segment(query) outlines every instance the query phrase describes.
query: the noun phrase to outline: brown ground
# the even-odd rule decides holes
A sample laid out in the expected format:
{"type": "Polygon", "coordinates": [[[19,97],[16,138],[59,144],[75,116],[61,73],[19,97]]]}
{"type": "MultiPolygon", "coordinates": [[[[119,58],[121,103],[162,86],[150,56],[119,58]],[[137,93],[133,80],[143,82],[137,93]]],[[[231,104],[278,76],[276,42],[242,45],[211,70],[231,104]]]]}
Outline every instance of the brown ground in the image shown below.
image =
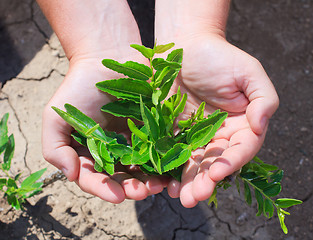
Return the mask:
{"type": "MultiPolygon", "coordinates": [[[[302,205],[291,208],[291,216],[287,217],[286,222],[290,232],[286,237],[281,231],[276,217],[270,220],[255,217],[255,202],[252,208],[248,207],[234,189],[219,193],[219,206],[217,210],[207,206],[204,202],[192,209],[184,209],[177,200],[170,199],[165,192],[138,202],[128,201],[118,205],[107,203],[84,193],[72,183],[61,180],[47,186],[42,193],[31,200],[25,212],[14,212],[0,196],[0,239],[159,239],[267,239],[313,239],[312,181],[313,165],[313,138],[312,134],[313,126],[313,2],[309,0],[294,1],[288,0],[267,0],[263,1],[251,0],[233,0],[228,27],[228,40],[260,60],[273,82],[279,94],[281,103],[279,109],[271,121],[265,144],[258,155],[267,162],[278,165],[285,170],[282,196],[298,198],[304,201],[302,205]]],[[[6,112],[10,113],[10,131],[14,133],[16,140],[16,151],[13,167],[14,173],[23,170],[25,175],[44,167],[48,167],[47,176],[56,170],[48,165],[41,156],[40,143],[41,110],[62,80],[67,70],[67,61],[57,39],[42,15],[34,0],[0,0],[0,81],[4,83],[0,93],[0,115],[6,112]]],[[[133,10],[137,16],[145,44],[152,45],[153,7],[152,1],[131,0],[133,10]]]]}

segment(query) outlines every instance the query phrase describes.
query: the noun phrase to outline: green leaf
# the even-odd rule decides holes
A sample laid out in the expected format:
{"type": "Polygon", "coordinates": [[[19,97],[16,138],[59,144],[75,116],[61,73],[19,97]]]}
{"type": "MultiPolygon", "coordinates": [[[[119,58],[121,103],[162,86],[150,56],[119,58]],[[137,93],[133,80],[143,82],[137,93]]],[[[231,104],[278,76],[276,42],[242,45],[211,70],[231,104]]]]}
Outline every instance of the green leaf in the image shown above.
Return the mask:
{"type": "Polygon", "coordinates": [[[184,164],[191,156],[191,151],[188,147],[188,145],[182,143],[178,143],[174,145],[173,148],[168,151],[161,159],[161,170],[162,172],[166,172],[178,167],[184,164]]]}
{"type": "Polygon", "coordinates": [[[263,168],[261,167],[262,166],[256,163],[250,163],[250,167],[258,176],[267,177],[269,174],[269,172],[263,168]]]}
{"type": "Polygon", "coordinates": [[[169,100],[169,101],[173,102],[174,107],[177,107],[179,105],[182,95],[181,97],[181,93],[180,86],[178,86],[177,93],[170,97],[169,100]]]}
{"type": "Polygon", "coordinates": [[[192,150],[194,150],[200,147],[202,147],[209,143],[209,142],[214,136],[213,130],[212,132],[213,126],[211,125],[209,125],[198,131],[193,133],[193,134],[188,140],[188,133],[187,136],[187,143],[191,145],[192,146],[192,150]]]}
{"type": "Polygon", "coordinates": [[[119,73],[121,73],[131,78],[137,79],[140,80],[148,80],[153,74],[151,69],[147,66],[146,65],[131,61],[127,61],[126,63],[120,63],[111,59],[103,59],[102,62],[103,65],[108,68],[119,73]]]}
{"type": "Polygon", "coordinates": [[[194,117],[194,119],[201,120],[203,120],[204,115],[205,103],[206,102],[202,102],[199,107],[194,117]]]}
{"type": "Polygon", "coordinates": [[[172,138],[168,136],[166,136],[161,138],[156,141],[155,146],[156,151],[162,155],[166,154],[169,150],[173,148],[173,147],[176,143],[176,141],[172,138]]]}
{"type": "MultiPolygon", "coordinates": [[[[259,180],[260,179],[258,175],[255,174],[255,172],[249,172],[241,171],[240,176],[241,177],[245,179],[250,181],[258,179],[256,180],[259,180]]],[[[247,164],[242,168],[243,170],[246,165],[249,166],[251,165],[249,164],[247,164]]]]}
{"type": "Polygon", "coordinates": [[[209,199],[208,204],[209,206],[211,203],[215,203],[214,204],[216,208],[218,207],[217,202],[216,196],[217,192],[217,190],[218,189],[214,188],[213,192],[209,199]]]}
{"type": "Polygon", "coordinates": [[[175,118],[179,116],[178,115],[184,111],[187,99],[187,94],[185,94],[187,93],[183,94],[183,96],[179,104],[174,111],[173,114],[175,118]]]}
{"type": "Polygon", "coordinates": [[[120,98],[130,100],[139,103],[140,101],[140,97],[141,95],[143,100],[146,104],[152,101],[152,96],[153,90],[149,83],[148,82],[132,79],[122,78],[120,79],[114,79],[96,83],[96,87],[102,91],[106,92],[118,98],[120,98]]]}
{"type": "Polygon", "coordinates": [[[178,122],[178,127],[181,129],[186,128],[190,128],[192,123],[192,119],[187,119],[189,120],[182,120],[178,122]]]}
{"type": "Polygon", "coordinates": [[[181,47],[180,49],[176,49],[174,50],[168,55],[166,60],[172,62],[182,63],[183,55],[183,50],[181,47]]]}
{"type": "Polygon", "coordinates": [[[10,188],[18,189],[18,187],[15,180],[11,178],[8,178],[7,181],[7,187],[10,188]]]}
{"type": "Polygon", "coordinates": [[[175,71],[176,70],[172,70],[170,67],[166,67],[161,70],[163,71],[157,71],[155,75],[155,84],[154,82],[155,87],[160,87],[163,82],[164,84],[165,76],[167,76],[171,71],[171,75],[169,76],[172,76],[175,71]]]}
{"type": "Polygon", "coordinates": [[[21,209],[21,205],[17,197],[13,194],[9,195],[8,194],[7,199],[8,203],[16,210],[20,210],[21,209]]]}
{"type": "Polygon", "coordinates": [[[245,200],[249,206],[250,204],[251,206],[252,200],[252,198],[250,188],[247,182],[245,180],[244,183],[244,192],[245,200]]]}
{"type": "Polygon", "coordinates": [[[264,210],[264,216],[268,217],[266,218],[271,218],[273,216],[274,208],[273,204],[272,204],[271,200],[270,200],[266,198],[265,199],[263,208],[264,210]],[[268,216],[267,214],[268,212],[268,216]]]}
{"type": "Polygon", "coordinates": [[[149,148],[149,156],[152,163],[155,169],[160,175],[162,174],[160,158],[159,154],[157,153],[152,143],[151,145],[150,143],[149,148]]]}
{"type": "Polygon", "coordinates": [[[181,64],[176,62],[172,62],[165,60],[162,58],[154,58],[152,61],[152,65],[155,70],[162,70],[166,67],[168,67],[172,69],[178,70],[181,69],[181,64]]]}
{"type": "Polygon", "coordinates": [[[152,164],[151,161],[150,161],[146,163],[141,165],[140,168],[143,172],[148,174],[151,175],[159,175],[159,174],[155,169],[152,164]]]}
{"type": "Polygon", "coordinates": [[[267,186],[268,188],[269,184],[267,180],[268,179],[261,178],[258,178],[251,180],[251,183],[258,188],[262,190],[264,190],[267,186]]]}
{"type": "Polygon", "coordinates": [[[121,101],[117,101],[111,102],[105,105],[100,109],[104,112],[105,112],[109,113],[117,117],[130,117],[138,120],[141,121],[140,105],[139,104],[132,101],[126,100],[119,100],[121,101]]]}
{"type": "Polygon", "coordinates": [[[160,133],[160,138],[166,135],[167,135],[166,125],[162,112],[161,108],[161,104],[156,107],[156,111],[158,115],[158,122],[160,133]]]}
{"type": "Polygon", "coordinates": [[[112,131],[104,131],[106,135],[112,139],[115,139],[109,143],[116,141],[114,140],[118,141],[116,142],[120,144],[128,145],[126,138],[121,134],[117,134],[116,132],[112,131]]]}
{"type": "Polygon", "coordinates": [[[159,103],[159,98],[162,92],[159,90],[154,90],[152,96],[152,102],[156,107],[159,103]]]}
{"type": "Polygon", "coordinates": [[[128,126],[131,132],[134,134],[144,142],[147,142],[148,140],[148,136],[143,132],[138,129],[134,122],[130,119],[128,119],[127,122],[128,122],[128,126]]]}
{"type": "MultiPolygon", "coordinates": [[[[101,156],[100,158],[98,147],[95,139],[91,138],[88,138],[87,141],[87,145],[90,152],[92,156],[95,161],[101,168],[102,170],[104,167],[104,161],[103,163],[101,156]]],[[[97,169],[95,168],[96,172],[98,168],[97,169]]]]}
{"type": "Polygon", "coordinates": [[[132,153],[132,149],[130,147],[123,144],[107,144],[107,148],[110,153],[115,157],[113,158],[121,158],[126,154],[130,154],[132,153]]]}
{"type": "Polygon", "coordinates": [[[13,157],[14,153],[15,145],[14,137],[13,134],[11,134],[8,139],[8,140],[4,154],[3,161],[5,162],[2,165],[3,169],[6,170],[10,170],[11,166],[11,161],[13,157]]]}
{"type": "Polygon", "coordinates": [[[156,45],[154,48],[155,53],[163,53],[170,49],[170,48],[174,47],[175,44],[173,43],[167,43],[169,44],[161,45],[156,45]]]}
{"type": "Polygon", "coordinates": [[[96,161],[94,164],[94,170],[98,172],[103,172],[104,170],[104,168],[100,166],[96,161]]]}
{"type": "Polygon", "coordinates": [[[155,118],[149,109],[145,106],[143,102],[140,97],[140,107],[142,119],[150,137],[151,135],[152,139],[157,140],[159,137],[160,130],[155,118]]]}
{"type": "Polygon", "coordinates": [[[17,181],[19,180],[22,173],[19,173],[15,175],[14,180],[17,181]]]}
{"type": "Polygon", "coordinates": [[[280,198],[276,200],[275,203],[276,204],[281,208],[288,208],[295,205],[302,204],[302,201],[300,200],[288,198],[280,198]]]}
{"type": "Polygon", "coordinates": [[[6,184],[7,186],[7,179],[5,178],[0,178],[0,189],[1,191],[6,184]]]}
{"type": "MultiPolygon", "coordinates": [[[[90,128],[94,128],[93,127],[98,124],[92,119],[84,114],[76,108],[73,106],[69,104],[65,104],[65,109],[66,107],[67,112],[65,112],[55,107],[52,107],[63,119],[77,131],[84,135],[84,137],[87,137],[86,134],[90,128]]],[[[103,141],[108,142],[112,141],[112,139],[106,136],[105,132],[101,128],[97,128],[91,135],[99,140],[103,141]]]]}
{"type": "Polygon", "coordinates": [[[105,143],[101,142],[98,143],[99,154],[101,158],[103,163],[103,167],[105,171],[111,175],[115,174],[114,173],[114,159],[112,159],[108,151],[105,143]]]}
{"type": "Polygon", "coordinates": [[[8,130],[7,125],[9,114],[7,113],[5,114],[4,114],[0,122],[0,154],[5,150],[7,142],[8,142],[8,130]]]}
{"type": "MultiPolygon", "coordinates": [[[[177,76],[179,71],[173,71],[175,72],[171,75],[170,76],[164,83],[163,85],[163,82],[160,88],[160,89],[162,93],[159,99],[159,101],[163,101],[167,96],[173,84],[173,83],[177,76]]],[[[168,73],[166,76],[169,75],[168,73]]],[[[164,78],[163,81],[165,78],[164,76],[164,78]]]]}
{"type": "Polygon", "coordinates": [[[193,126],[192,127],[189,132],[187,136],[187,142],[190,142],[191,137],[197,132],[202,129],[205,128],[210,125],[213,125],[212,132],[212,137],[214,136],[216,132],[221,126],[224,121],[227,117],[227,113],[225,112],[217,113],[215,112],[207,118],[201,121],[200,121],[193,126]]]}
{"type": "Polygon", "coordinates": [[[278,167],[273,165],[267,164],[263,163],[265,164],[261,164],[260,166],[267,171],[273,171],[278,170],[278,167]]]}
{"type": "Polygon", "coordinates": [[[120,160],[120,163],[123,165],[131,165],[132,163],[131,164],[132,159],[132,155],[130,154],[124,154],[120,160]]]}
{"type": "Polygon", "coordinates": [[[252,160],[260,164],[263,164],[264,163],[261,159],[256,156],[252,159],[252,160]]]}
{"type": "Polygon", "coordinates": [[[263,190],[263,193],[269,197],[273,197],[279,194],[281,190],[281,184],[279,183],[275,183],[267,187],[263,190]]]}
{"type": "Polygon", "coordinates": [[[154,55],[154,49],[149,48],[142,45],[135,44],[131,44],[130,46],[135,49],[139,51],[141,53],[142,53],[143,56],[149,59],[151,59],[154,55]]]}
{"type": "MultiPolygon", "coordinates": [[[[149,151],[147,151],[141,154],[139,152],[141,147],[143,143],[142,143],[138,145],[137,146],[134,150],[133,148],[133,150],[131,158],[131,164],[136,165],[141,165],[147,163],[150,159],[149,151]]],[[[150,145],[150,144],[148,144],[147,146],[149,149],[150,145]]]]}
{"type": "Polygon", "coordinates": [[[283,172],[284,174],[283,170],[279,170],[275,172],[269,177],[275,182],[279,182],[281,181],[283,177],[283,172]]]}
{"type": "Polygon", "coordinates": [[[73,132],[71,135],[74,139],[76,141],[80,144],[86,147],[87,147],[87,138],[81,134],[77,131],[73,132]]]}
{"type": "Polygon", "coordinates": [[[256,215],[256,216],[260,216],[263,212],[263,210],[264,202],[263,197],[259,190],[255,189],[255,195],[258,205],[258,211],[256,215]]]}
{"type": "Polygon", "coordinates": [[[141,155],[145,153],[148,149],[149,145],[147,142],[143,142],[140,147],[140,149],[138,153],[141,155]]]}
{"type": "Polygon", "coordinates": [[[288,230],[284,222],[285,218],[285,214],[284,213],[279,210],[281,209],[277,209],[277,213],[281,227],[284,233],[287,234],[288,232],[288,230]]]}
{"type": "Polygon", "coordinates": [[[24,180],[21,184],[21,188],[24,188],[32,186],[43,174],[47,169],[48,168],[43,168],[45,169],[42,169],[33,173],[24,180]]]}
{"type": "Polygon", "coordinates": [[[101,172],[104,170],[111,175],[115,174],[114,173],[114,161],[110,156],[106,148],[106,145],[102,142],[96,141],[96,140],[92,138],[88,138],[87,141],[88,148],[91,154],[95,161],[94,169],[97,171],[101,172]]]}

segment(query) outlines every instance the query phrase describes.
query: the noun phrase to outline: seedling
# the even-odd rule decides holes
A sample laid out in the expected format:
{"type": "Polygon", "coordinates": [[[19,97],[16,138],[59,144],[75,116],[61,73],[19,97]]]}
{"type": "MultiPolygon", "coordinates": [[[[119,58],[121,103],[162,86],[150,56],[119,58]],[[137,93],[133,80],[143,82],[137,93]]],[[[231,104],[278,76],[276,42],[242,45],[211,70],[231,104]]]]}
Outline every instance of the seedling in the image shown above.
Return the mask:
{"type": "MultiPolygon", "coordinates": [[[[166,59],[153,57],[157,54],[163,53],[173,47],[174,43],[164,45],[156,45],[153,49],[132,43],[131,47],[137,50],[149,60],[150,66],[131,61],[120,63],[111,59],[104,59],[102,62],[104,66],[126,76],[125,78],[108,80],[95,84],[98,89],[117,98],[117,100],[104,105],[100,110],[118,117],[127,118],[128,127],[132,134],[130,143],[121,135],[103,130],[97,123],[70,104],[65,104],[65,111],[52,107],[62,118],[76,130],[72,135],[75,140],[88,148],[95,161],[94,166],[95,170],[113,175],[115,164],[119,163],[123,165],[138,165],[143,172],[152,175],[169,175],[180,181],[183,165],[190,158],[193,151],[208,144],[227,117],[227,113],[218,110],[208,116],[204,116],[205,102],[201,103],[198,109],[191,113],[189,119],[180,120],[179,116],[185,109],[187,94],[182,94],[179,87],[175,95],[167,96],[182,66],[183,49],[176,49],[169,53],[166,59]],[[140,124],[134,124],[139,120],[140,124]]],[[[239,180],[244,183],[244,193],[246,202],[250,205],[252,201],[251,187],[253,187],[258,204],[258,215],[262,214],[271,219],[275,206],[283,231],[287,234],[287,229],[284,223],[285,214],[290,214],[282,209],[301,203],[298,199],[282,199],[272,200],[281,190],[281,180],[284,173],[275,166],[263,163],[259,158],[255,157],[253,162],[246,164],[236,178],[236,184],[240,193],[239,180]]],[[[216,189],[222,187],[226,190],[230,185],[229,177],[217,184],[213,194],[209,200],[217,205],[216,194],[216,189]]]]}
{"type": "Polygon", "coordinates": [[[23,209],[23,203],[29,198],[39,193],[42,189],[42,182],[37,181],[47,169],[43,169],[38,171],[32,174],[22,181],[22,182],[18,188],[18,183],[21,173],[16,174],[15,176],[11,176],[10,172],[11,166],[11,161],[14,155],[15,143],[13,133],[8,137],[8,130],[7,123],[9,115],[7,112],[3,117],[0,122],[0,156],[3,155],[0,164],[0,170],[4,173],[5,177],[0,177],[0,191],[4,192],[6,198],[8,202],[14,209],[18,210],[23,209]]]}

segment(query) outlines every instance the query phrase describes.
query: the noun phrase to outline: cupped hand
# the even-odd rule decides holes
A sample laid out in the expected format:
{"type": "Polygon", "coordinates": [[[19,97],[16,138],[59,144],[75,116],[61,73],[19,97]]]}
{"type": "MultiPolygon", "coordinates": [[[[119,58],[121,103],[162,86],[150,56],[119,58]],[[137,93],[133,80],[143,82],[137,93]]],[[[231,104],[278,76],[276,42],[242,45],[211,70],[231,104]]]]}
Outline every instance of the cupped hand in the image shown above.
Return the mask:
{"type": "Polygon", "coordinates": [[[193,156],[187,163],[184,169],[181,184],[174,179],[168,186],[169,195],[173,197],[179,197],[184,207],[193,207],[199,202],[210,197],[217,183],[227,176],[232,174],[253,158],[260,148],[264,140],[269,119],[276,110],[279,102],[275,89],[259,61],[226,41],[224,37],[216,34],[205,34],[207,35],[196,36],[188,40],[176,40],[178,47],[183,47],[184,51],[183,67],[175,84],[188,93],[188,100],[185,113],[186,117],[197,108],[202,101],[206,101],[206,113],[211,113],[217,109],[228,112],[229,115],[222,127],[218,130],[212,141],[203,149],[199,149],[194,152],[193,156]]]}
{"type": "MultiPolygon", "coordinates": [[[[121,166],[113,176],[96,172],[93,168],[93,161],[87,150],[75,143],[71,137],[72,128],[50,108],[53,106],[63,109],[66,102],[71,104],[93,119],[105,129],[118,132],[127,136],[127,125],[125,121],[117,119],[100,111],[102,106],[112,100],[111,97],[100,91],[95,87],[96,82],[122,77],[107,69],[101,64],[101,56],[108,56],[107,53],[97,53],[97,56],[86,57],[70,62],[70,68],[63,82],[45,108],[43,115],[43,130],[42,134],[43,154],[45,159],[52,164],[63,171],[63,172],[70,181],[75,181],[82,190],[86,192],[99,197],[104,200],[114,203],[120,203],[126,198],[138,200],[144,199],[151,194],[155,194],[163,190],[163,180],[156,177],[149,177],[135,168],[126,168],[121,166]]],[[[131,57],[131,53],[126,55],[127,58],[131,57]]],[[[125,59],[115,59],[122,62],[125,59]]],[[[112,57],[117,56],[113,54],[112,57]]]]}

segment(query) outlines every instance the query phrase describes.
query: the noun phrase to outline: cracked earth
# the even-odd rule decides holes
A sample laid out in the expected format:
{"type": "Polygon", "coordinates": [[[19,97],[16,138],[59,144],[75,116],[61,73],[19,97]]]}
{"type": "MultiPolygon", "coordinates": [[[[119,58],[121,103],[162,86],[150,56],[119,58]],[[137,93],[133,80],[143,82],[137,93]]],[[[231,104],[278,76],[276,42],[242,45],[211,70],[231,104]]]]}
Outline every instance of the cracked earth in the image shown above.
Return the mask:
{"type": "MultiPolygon", "coordinates": [[[[267,162],[275,164],[286,171],[283,183],[283,197],[293,197],[305,201],[302,205],[291,208],[291,216],[287,216],[286,221],[290,233],[286,236],[281,232],[277,217],[268,220],[263,217],[256,217],[256,202],[249,208],[234,188],[218,193],[219,208],[217,209],[202,202],[192,209],[183,208],[177,199],[171,199],[165,192],[137,202],[128,200],[118,205],[105,202],[83,192],[73,183],[68,182],[55,168],[44,161],[41,152],[41,115],[43,108],[62,81],[68,69],[68,63],[58,40],[34,0],[0,0],[0,116],[9,111],[9,131],[14,134],[16,141],[16,149],[12,169],[12,173],[23,172],[24,177],[42,168],[47,167],[44,191],[30,200],[25,212],[13,211],[5,202],[2,194],[0,200],[0,239],[119,239],[123,240],[136,239],[158,240],[191,239],[201,240],[208,239],[244,240],[253,239],[261,240],[266,239],[313,239],[312,181],[313,167],[312,159],[313,155],[313,104],[312,100],[313,86],[313,3],[309,0],[294,1],[286,0],[277,1],[233,0],[228,27],[228,40],[260,60],[274,84],[280,96],[280,108],[271,121],[266,140],[259,156],[267,162]]],[[[143,35],[143,42],[148,45],[152,43],[153,9],[152,1],[141,1],[130,1],[143,35]]]]}

